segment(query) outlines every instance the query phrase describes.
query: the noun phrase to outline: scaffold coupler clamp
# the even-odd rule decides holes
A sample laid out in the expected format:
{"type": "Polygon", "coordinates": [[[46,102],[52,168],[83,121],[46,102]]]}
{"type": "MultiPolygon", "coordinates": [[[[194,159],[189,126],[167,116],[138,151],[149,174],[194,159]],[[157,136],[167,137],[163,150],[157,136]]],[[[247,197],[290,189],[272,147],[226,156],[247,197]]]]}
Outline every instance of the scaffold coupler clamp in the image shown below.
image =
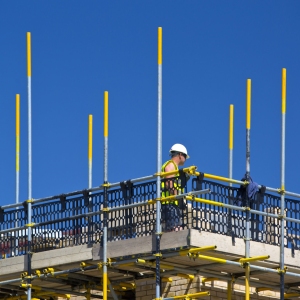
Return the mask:
{"type": "Polygon", "coordinates": [[[28,274],[27,272],[23,272],[22,274],[21,272],[21,276],[22,280],[26,279],[28,274]]]}
{"type": "Polygon", "coordinates": [[[41,275],[41,271],[39,270],[35,270],[35,275],[38,277],[42,276],[41,275]]]}
{"type": "Polygon", "coordinates": [[[111,267],[113,262],[111,258],[107,258],[107,264],[106,262],[107,267],[111,267]]]}
{"type": "Polygon", "coordinates": [[[22,283],[21,285],[20,283],[20,287],[27,289],[32,287],[32,284],[29,284],[25,283],[27,284],[22,283]]]}
{"type": "Polygon", "coordinates": [[[278,268],[277,271],[279,275],[284,274],[285,274],[288,268],[287,268],[285,265],[283,269],[278,268]]]}
{"type": "Polygon", "coordinates": [[[233,284],[236,280],[236,277],[233,275],[231,275],[231,281],[233,284]]]}
{"type": "Polygon", "coordinates": [[[160,253],[154,253],[153,256],[161,258],[163,256],[162,253],[158,252],[160,253]]]}
{"type": "Polygon", "coordinates": [[[243,209],[246,213],[246,211],[250,211],[252,209],[248,206],[243,206],[243,209]]]}
{"type": "Polygon", "coordinates": [[[102,187],[110,188],[110,185],[112,184],[108,183],[104,183],[99,186],[102,187]]]}
{"type": "Polygon", "coordinates": [[[247,241],[251,241],[252,239],[253,238],[248,238],[244,236],[243,238],[245,242],[247,241]]]}
{"type": "Polygon", "coordinates": [[[242,262],[241,265],[242,268],[247,268],[245,267],[250,266],[250,263],[248,262],[242,262]]]}
{"type": "Polygon", "coordinates": [[[155,232],[156,237],[157,236],[160,236],[160,238],[163,234],[163,232],[155,232]]]}
{"type": "Polygon", "coordinates": [[[187,255],[189,258],[194,260],[195,261],[197,257],[197,254],[193,253],[188,253],[187,255]]]}

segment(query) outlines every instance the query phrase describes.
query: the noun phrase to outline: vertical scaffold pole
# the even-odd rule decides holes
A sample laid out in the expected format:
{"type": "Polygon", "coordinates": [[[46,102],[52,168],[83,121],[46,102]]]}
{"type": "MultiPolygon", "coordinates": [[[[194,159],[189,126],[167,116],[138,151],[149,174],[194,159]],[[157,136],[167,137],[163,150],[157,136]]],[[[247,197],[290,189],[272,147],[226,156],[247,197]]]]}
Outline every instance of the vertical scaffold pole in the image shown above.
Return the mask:
{"type": "MultiPolygon", "coordinates": [[[[16,94],[16,203],[19,203],[19,179],[20,161],[20,95],[18,94],[16,94]]],[[[18,255],[18,239],[16,239],[15,242],[15,255],[18,255]]],[[[18,214],[16,211],[15,218],[15,227],[18,227],[18,214]]]]}
{"type": "Polygon", "coordinates": [[[93,134],[93,117],[90,113],[88,120],[88,185],[89,189],[92,188],[92,152],[93,134]]]}
{"type": "MultiPolygon", "coordinates": [[[[281,145],[281,210],[280,214],[284,217],[285,205],[285,194],[284,196],[285,188],[285,131],[286,109],[286,70],[284,67],[282,70],[282,122],[281,145]]],[[[284,299],[284,258],[284,219],[281,219],[281,232],[280,255],[280,299],[284,299]]]]}
{"type": "MultiPolygon", "coordinates": [[[[92,187],[92,157],[93,137],[93,116],[90,114],[88,117],[88,188],[91,189],[92,187]]],[[[88,224],[88,245],[91,245],[92,241],[92,230],[93,232],[92,223],[92,218],[94,217],[89,217],[87,218],[88,224]]],[[[88,212],[92,212],[92,199],[89,194],[88,197],[88,212]]]]}
{"type": "MultiPolygon", "coordinates": [[[[251,79],[247,79],[246,105],[246,179],[248,182],[250,175],[250,141],[251,107],[251,79]]],[[[246,225],[245,248],[245,256],[246,258],[250,257],[250,215],[249,210],[246,210],[246,225]]],[[[250,299],[250,288],[249,284],[250,276],[250,267],[249,263],[245,263],[245,299],[248,300],[250,299]]],[[[247,196],[247,205],[245,206],[249,207],[249,200],[247,196]]]]}
{"type": "Polygon", "coordinates": [[[20,95],[18,94],[16,94],[16,203],[19,203],[19,172],[20,154],[20,95]]]}
{"type": "Polygon", "coordinates": [[[32,139],[31,116],[31,33],[27,31],[27,66],[28,88],[28,199],[27,203],[28,207],[28,245],[28,254],[27,252],[28,262],[27,266],[28,280],[27,299],[30,300],[31,298],[31,290],[30,286],[31,280],[30,281],[31,271],[31,222],[32,214],[31,210],[32,190],[32,139]]]}
{"type": "Polygon", "coordinates": [[[232,284],[233,286],[232,280],[228,280],[227,283],[227,300],[231,300],[232,298],[232,284]]]}
{"type": "MultiPolygon", "coordinates": [[[[157,143],[157,172],[160,173],[162,164],[162,27],[158,27],[158,120],[157,143]]],[[[161,228],[161,222],[160,220],[161,216],[160,212],[161,208],[161,204],[160,201],[157,201],[156,206],[156,212],[157,210],[156,219],[156,299],[160,299],[160,250],[161,228]]],[[[157,197],[161,197],[161,180],[160,176],[157,176],[157,197]]]]}
{"type": "Polygon", "coordinates": [[[108,181],[108,93],[106,90],[104,93],[104,198],[103,209],[104,207],[103,228],[103,300],[107,300],[107,265],[107,238],[108,214],[106,210],[108,206],[108,185],[107,187],[108,181]]]}
{"type": "MultiPolygon", "coordinates": [[[[234,105],[230,104],[229,115],[229,178],[231,179],[233,175],[233,138],[234,118],[234,105]]],[[[232,290],[232,282],[231,280],[227,282],[227,300],[231,300],[232,290]]],[[[228,211],[229,225],[229,229],[232,235],[232,218],[231,213],[232,215],[232,211],[230,208],[228,211]]],[[[230,197],[232,196],[232,192],[230,189],[230,197]]],[[[231,205],[232,203],[231,198],[229,202],[231,205]]],[[[232,183],[229,183],[230,188],[232,185],[232,183]]]]}
{"type": "MultiPolygon", "coordinates": [[[[234,105],[231,104],[230,106],[229,125],[229,178],[231,179],[233,175],[232,173],[233,167],[233,137],[234,119],[234,105]]],[[[232,186],[232,183],[229,183],[230,186],[232,186]]]]}

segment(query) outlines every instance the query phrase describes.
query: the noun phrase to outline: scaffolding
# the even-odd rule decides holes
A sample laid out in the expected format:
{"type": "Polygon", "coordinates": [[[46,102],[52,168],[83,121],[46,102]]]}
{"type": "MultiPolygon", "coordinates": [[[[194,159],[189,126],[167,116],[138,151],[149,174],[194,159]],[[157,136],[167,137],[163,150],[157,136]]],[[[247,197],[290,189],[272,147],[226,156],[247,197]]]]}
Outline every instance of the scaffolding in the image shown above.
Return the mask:
{"type": "MultiPolygon", "coordinates": [[[[155,282],[155,300],[164,299],[191,299],[209,296],[209,291],[183,294],[161,299],[161,282],[172,282],[172,275],[191,280],[197,275],[203,276],[202,283],[218,281],[227,281],[227,299],[231,299],[235,281],[245,285],[245,299],[250,299],[250,287],[255,287],[257,293],[266,290],[280,291],[280,299],[300,296],[300,269],[294,266],[290,272],[285,264],[285,254],[289,249],[292,257],[300,250],[300,246],[297,242],[300,236],[300,223],[299,194],[285,190],[285,124],[286,102],[286,70],[282,68],[282,110],[281,185],[279,189],[258,185],[258,192],[252,200],[246,193],[240,194],[241,190],[246,191],[250,184],[250,134],[251,112],[251,79],[246,81],[246,173],[245,180],[236,180],[232,178],[233,125],[233,105],[230,106],[229,143],[229,178],[197,171],[196,165],[179,170],[179,176],[175,176],[178,171],[168,172],[161,172],[162,156],[162,29],[158,27],[158,94],[157,171],[154,175],[109,184],[108,175],[108,92],[104,91],[104,180],[102,186],[92,187],[92,115],[89,116],[89,147],[88,151],[89,171],[89,184],[87,189],[39,199],[32,199],[31,179],[31,35],[27,32],[27,53],[29,140],[28,200],[0,207],[0,247],[2,254],[2,263],[26,257],[26,269],[17,276],[5,280],[6,274],[0,272],[0,299],[42,299],[52,297],[60,297],[68,299],[73,295],[93,299],[121,299],[136,288],[135,279],[153,278],[155,282]],[[244,253],[240,258],[227,259],[217,252],[218,248],[217,244],[194,247],[189,243],[173,248],[162,245],[163,237],[171,234],[162,231],[161,201],[173,201],[184,199],[187,205],[183,210],[182,221],[183,234],[191,238],[194,231],[213,234],[217,237],[230,237],[233,246],[239,240],[244,242],[244,253]],[[101,253],[95,254],[92,259],[81,261],[77,267],[67,268],[77,261],[69,262],[62,271],[55,265],[45,266],[42,270],[33,268],[33,259],[36,254],[48,251],[58,251],[84,245],[96,251],[101,248],[101,253]],[[108,249],[112,243],[136,241],[142,243],[147,237],[154,237],[154,246],[142,255],[137,248],[129,255],[110,256],[108,249]],[[250,246],[253,242],[263,245],[280,247],[278,262],[270,261],[270,252],[251,257],[250,246]],[[167,181],[180,182],[184,193],[161,198],[161,185],[167,181]],[[280,280],[270,282],[261,278],[262,274],[279,275],[280,280]],[[184,258],[182,266],[176,261],[179,257],[184,258]],[[193,262],[201,261],[200,266],[194,267],[193,262]],[[166,177],[171,175],[175,175],[172,179],[166,177]],[[190,176],[193,180],[187,181],[190,176]]],[[[18,167],[19,161],[17,156],[17,187],[16,197],[18,200],[18,167]]],[[[17,128],[17,154],[19,150],[19,132],[17,128]]],[[[19,96],[15,99],[18,107],[19,96]]]]}

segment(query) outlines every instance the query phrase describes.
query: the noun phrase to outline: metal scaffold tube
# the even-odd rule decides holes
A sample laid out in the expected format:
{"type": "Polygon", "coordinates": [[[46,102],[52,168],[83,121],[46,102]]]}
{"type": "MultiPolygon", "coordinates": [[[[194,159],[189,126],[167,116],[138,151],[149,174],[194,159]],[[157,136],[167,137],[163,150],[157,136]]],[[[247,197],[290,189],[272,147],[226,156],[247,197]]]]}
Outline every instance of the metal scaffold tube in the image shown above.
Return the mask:
{"type": "MultiPolygon", "coordinates": [[[[28,274],[31,275],[31,237],[32,231],[30,226],[32,222],[31,217],[32,213],[31,209],[32,193],[32,139],[31,116],[31,33],[27,31],[27,66],[28,88],[28,198],[27,202],[28,216],[28,239],[27,262],[27,266],[28,274]]],[[[30,285],[31,281],[29,275],[27,282],[28,282],[27,299],[30,300],[31,298],[31,289],[30,285]]]]}
{"type": "MultiPolygon", "coordinates": [[[[90,114],[88,117],[88,188],[91,189],[92,187],[92,167],[93,161],[92,163],[93,157],[92,159],[93,141],[93,115],[90,114]]],[[[88,217],[88,244],[91,245],[92,235],[92,217],[88,217]]],[[[92,199],[89,195],[88,200],[88,211],[89,213],[93,211],[92,206],[92,199]]]]}
{"type": "Polygon", "coordinates": [[[108,287],[112,296],[114,300],[118,300],[118,297],[114,290],[114,289],[108,277],[107,281],[108,283],[108,287]]]}
{"type": "Polygon", "coordinates": [[[19,201],[19,179],[20,161],[20,95],[18,94],[16,94],[16,202],[18,205],[19,201]]]}
{"type": "Polygon", "coordinates": [[[92,159],[93,133],[93,116],[90,114],[88,117],[88,188],[91,189],[92,187],[92,159]]]}
{"type": "MultiPolygon", "coordinates": [[[[20,169],[20,95],[18,94],[16,94],[16,201],[15,201],[17,205],[19,202],[19,185],[20,169]]],[[[16,212],[15,215],[15,227],[18,227],[18,212],[16,212]]],[[[18,247],[18,241],[16,241],[16,248],[18,247]]],[[[16,255],[18,255],[18,251],[16,250],[16,255]]]]}
{"type": "MultiPolygon", "coordinates": [[[[280,213],[283,217],[284,216],[285,206],[285,197],[284,193],[285,187],[285,127],[286,105],[286,70],[284,67],[282,70],[282,121],[281,144],[281,192],[282,190],[281,197],[281,209],[280,213]]],[[[284,243],[284,220],[282,217],[280,224],[281,224],[280,231],[281,236],[280,251],[280,295],[281,299],[284,299],[284,243]]]]}
{"type": "MultiPolygon", "coordinates": [[[[233,171],[233,137],[234,119],[234,106],[232,105],[230,105],[229,126],[229,179],[232,179],[233,171]]],[[[230,181],[229,186],[232,186],[232,184],[230,181]]]]}
{"type": "MultiPolygon", "coordinates": [[[[251,113],[251,80],[247,78],[246,95],[246,179],[249,183],[250,175],[250,135],[251,113]]],[[[246,223],[245,246],[245,256],[246,258],[250,257],[250,214],[249,210],[246,210],[246,223]]],[[[249,263],[245,263],[245,299],[248,300],[250,299],[250,267],[249,263]]],[[[247,194],[247,207],[251,206],[250,205],[249,202],[249,198],[247,194]]]]}
{"type": "Polygon", "coordinates": [[[103,225],[103,300],[107,300],[107,265],[107,234],[108,218],[108,214],[106,210],[108,207],[108,190],[107,186],[108,180],[108,93],[106,90],[104,93],[104,201],[103,206],[104,210],[103,225]]]}
{"type": "MultiPolygon", "coordinates": [[[[232,105],[230,105],[229,112],[229,169],[228,176],[229,174],[229,179],[232,179],[233,175],[233,139],[234,119],[234,106],[232,105]]],[[[232,211],[233,210],[229,209],[228,214],[228,221],[229,233],[230,231],[233,236],[232,225],[232,211]]],[[[229,192],[230,195],[230,200],[232,198],[232,191],[231,188],[229,192]]],[[[230,182],[229,181],[229,186],[232,187],[232,183],[230,182]]],[[[231,200],[228,201],[231,205],[231,200]]]]}
{"type": "MultiPolygon", "coordinates": [[[[162,164],[162,27],[159,27],[158,30],[158,112],[157,145],[157,172],[160,173],[162,164]]],[[[161,204],[159,200],[156,204],[156,276],[155,291],[156,299],[159,299],[160,295],[160,250],[161,228],[161,220],[160,222],[161,217],[160,214],[161,204]]],[[[160,197],[161,193],[161,180],[160,176],[157,176],[157,197],[160,197]]]]}

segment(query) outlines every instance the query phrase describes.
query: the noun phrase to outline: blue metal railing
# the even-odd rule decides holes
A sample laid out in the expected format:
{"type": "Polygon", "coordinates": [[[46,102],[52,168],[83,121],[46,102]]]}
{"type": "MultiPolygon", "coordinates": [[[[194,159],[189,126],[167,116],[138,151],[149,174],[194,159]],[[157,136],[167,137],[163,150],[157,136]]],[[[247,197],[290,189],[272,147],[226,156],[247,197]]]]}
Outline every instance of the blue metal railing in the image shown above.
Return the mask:
{"type": "MultiPolygon", "coordinates": [[[[32,224],[27,224],[27,207],[26,202],[18,207],[1,207],[0,212],[0,251],[2,258],[27,254],[27,226],[32,226],[32,251],[37,252],[83,244],[91,245],[102,242],[103,224],[102,226],[103,192],[99,191],[92,193],[84,192],[78,195],[66,196],[62,195],[50,200],[32,202],[32,224]]],[[[223,235],[229,235],[233,238],[243,238],[245,234],[245,212],[209,204],[187,201],[182,217],[182,228],[191,228],[223,235]]],[[[150,204],[109,212],[108,229],[108,240],[111,241],[148,235],[152,235],[155,231],[156,217],[156,204],[150,204]]],[[[120,187],[109,189],[108,196],[108,202],[110,208],[145,202],[156,198],[156,181],[151,181],[133,184],[128,181],[120,183],[120,187]]],[[[211,189],[211,193],[202,195],[200,197],[214,201],[237,206],[244,206],[243,200],[238,195],[238,188],[225,185],[215,182],[194,178],[187,184],[187,190],[211,189]]],[[[280,229],[281,223],[278,219],[266,216],[251,214],[251,240],[274,245],[280,245],[280,229]]],[[[272,214],[280,214],[280,196],[259,192],[250,204],[252,209],[272,214]]],[[[284,221],[285,233],[285,248],[300,249],[300,224],[292,221],[284,221]]],[[[295,219],[300,219],[300,204],[298,200],[290,199],[285,199],[286,216],[295,219]]]]}

